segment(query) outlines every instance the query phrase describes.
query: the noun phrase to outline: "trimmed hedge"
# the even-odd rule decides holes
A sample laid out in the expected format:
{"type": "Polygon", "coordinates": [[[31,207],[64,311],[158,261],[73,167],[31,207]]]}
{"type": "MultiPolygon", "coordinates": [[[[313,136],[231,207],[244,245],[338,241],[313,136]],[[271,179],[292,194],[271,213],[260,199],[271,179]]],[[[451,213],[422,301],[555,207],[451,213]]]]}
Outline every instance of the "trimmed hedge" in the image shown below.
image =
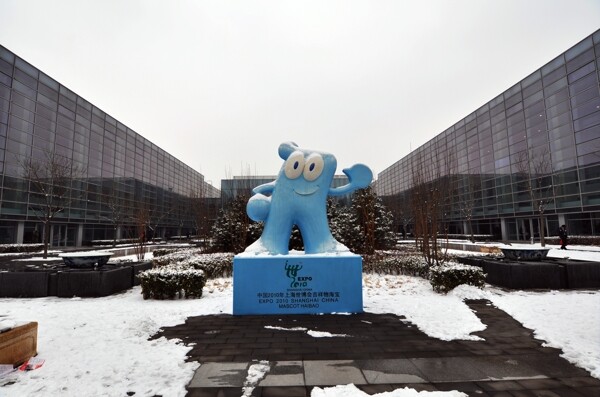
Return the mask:
{"type": "Polygon", "coordinates": [[[153,257],[155,258],[160,257],[174,253],[180,250],[181,249],[175,248],[161,248],[153,250],[153,257]]]}
{"type": "Polygon", "coordinates": [[[414,255],[401,255],[385,252],[364,257],[363,266],[363,272],[367,273],[386,274],[397,274],[417,276],[427,278],[428,274],[427,264],[422,256],[414,255]]]}
{"type": "MultiPolygon", "coordinates": [[[[568,245],[600,245],[600,236],[582,236],[574,235],[568,237],[568,245]]],[[[548,237],[545,237],[546,244],[560,245],[560,237],[556,236],[552,236],[548,237]]]]}
{"type": "Polygon", "coordinates": [[[0,244],[0,253],[25,253],[38,252],[44,249],[44,244],[0,244]]]}
{"type": "Polygon", "coordinates": [[[485,284],[485,279],[486,275],[480,267],[473,266],[450,262],[446,264],[431,267],[429,273],[429,280],[435,292],[442,293],[447,293],[460,285],[465,284],[483,288],[485,284]]]}
{"type": "Polygon", "coordinates": [[[203,253],[202,249],[196,248],[191,248],[176,251],[154,258],[154,265],[157,267],[174,265],[201,270],[203,270],[208,279],[228,276],[232,275],[233,269],[233,253],[223,253],[207,254],[203,253]]]}
{"type": "Polygon", "coordinates": [[[194,298],[201,298],[206,279],[232,275],[233,255],[229,253],[211,254],[204,254],[201,249],[194,248],[186,249],[161,249],[153,261],[154,268],[138,274],[144,299],[172,299],[177,297],[194,298]]]}
{"type": "Polygon", "coordinates": [[[100,240],[93,240],[89,241],[89,245],[95,246],[98,245],[112,245],[114,241],[117,244],[131,244],[135,243],[139,241],[139,239],[135,238],[128,238],[124,239],[117,239],[116,241],[112,239],[100,240]]]}
{"type": "Polygon", "coordinates": [[[164,266],[145,271],[138,274],[142,289],[143,299],[158,299],[191,298],[201,298],[203,289],[206,282],[205,273],[201,270],[171,266],[164,266]]]}

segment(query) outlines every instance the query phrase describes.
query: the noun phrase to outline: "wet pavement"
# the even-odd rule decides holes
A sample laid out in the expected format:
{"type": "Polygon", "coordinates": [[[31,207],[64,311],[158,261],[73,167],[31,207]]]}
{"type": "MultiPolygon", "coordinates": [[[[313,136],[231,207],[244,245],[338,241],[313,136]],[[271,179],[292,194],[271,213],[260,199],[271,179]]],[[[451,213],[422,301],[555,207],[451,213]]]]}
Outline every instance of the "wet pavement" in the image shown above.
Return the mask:
{"type": "Polygon", "coordinates": [[[163,329],[155,337],[178,338],[191,347],[187,360],[201,363],[188,386],[187,397],[222,397],[243,395],[245,386],[250,386],[245,395],[269,397],[309,397],[313,386],[325,387],[352,383],[370,395],[405,387],[430,391],[459,390],[471,396],[521,396],[600,397],[600,380],[560,357],[561,350],[542,346],[543,342],[534,338],[532,332],[487,300],[465,301],[488,328],[473,334],[483,339],[475,341],[444,341],[429,337],[401,316],[390,314],[318,315],[291,315],[245,316],[219,315],[191,317],[183,324],[163,329]],[[269,369],[259,371],[259,381],[248,383],[249,368],[260,364],[269,369]],[[328,333],[329,337],[313,337],[307,331],[328,333]]]}

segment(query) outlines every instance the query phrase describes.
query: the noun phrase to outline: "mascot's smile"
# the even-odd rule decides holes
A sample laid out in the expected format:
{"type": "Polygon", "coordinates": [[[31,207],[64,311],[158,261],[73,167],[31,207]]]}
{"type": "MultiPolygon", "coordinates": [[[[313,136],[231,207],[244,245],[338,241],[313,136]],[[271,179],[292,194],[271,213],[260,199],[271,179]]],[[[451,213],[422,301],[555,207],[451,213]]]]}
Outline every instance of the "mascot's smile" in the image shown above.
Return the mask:
{"type": "Polygon", "coordinates": [[[319,190],[319,185],[315,185],[312,189],[309,187],[304,188],[306,189],[297,189],[295,188],[293,189],[295,193],[299,195],[306,196],[311,195],[315,193],[319,190]]]}

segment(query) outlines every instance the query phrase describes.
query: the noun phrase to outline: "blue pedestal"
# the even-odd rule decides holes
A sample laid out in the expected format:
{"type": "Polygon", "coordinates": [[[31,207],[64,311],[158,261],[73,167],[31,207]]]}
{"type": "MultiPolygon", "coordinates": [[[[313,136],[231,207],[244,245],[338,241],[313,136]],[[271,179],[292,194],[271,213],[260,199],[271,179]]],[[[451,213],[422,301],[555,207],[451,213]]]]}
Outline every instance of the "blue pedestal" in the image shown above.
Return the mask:
{"type": "Polygon", "coordinates": [[[362,292],[362,258],[357,255],[331,256],[309,255],[279,255],[275,256],[235,256],[233,264],[233,315],[268,314],[307,314],[330,313],[355,313],[363,311],[362,292]]]}

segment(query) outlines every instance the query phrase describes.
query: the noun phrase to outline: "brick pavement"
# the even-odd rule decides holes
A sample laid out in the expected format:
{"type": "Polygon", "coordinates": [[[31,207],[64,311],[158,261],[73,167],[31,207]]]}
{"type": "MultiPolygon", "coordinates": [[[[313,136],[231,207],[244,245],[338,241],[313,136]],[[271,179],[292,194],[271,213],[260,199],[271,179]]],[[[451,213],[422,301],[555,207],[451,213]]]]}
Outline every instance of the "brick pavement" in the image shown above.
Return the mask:
{"type": "Polygon", "coordinates": [[[560,350],[542,346],[542,341],[536,340],[531,331],[487,301],[466,301],[487,328],[477,333],[484,341],[443,341],[428,337],[402,316],[366,313],[351,315],[293,315],[247,316],[218,315],[191,317],[183,324],[163,329],[155,337],[178,338],[191,347],[187,360],[202,363],[188,387],[188,397],[241,396],[249,366],[261,360],[268,361],[270,369],[252,391],[252,396],[308,397],[313,387],[352,383],[370,395],[405,387],[421,390],[459,390],[471,396],[522,397],[531,396],[600,397],[600,380],[594,378],[586,371],[576,367],[559,356],[560,350]],[[328,332],[338,337],[311,337],[306,330],[328,332]]]}

